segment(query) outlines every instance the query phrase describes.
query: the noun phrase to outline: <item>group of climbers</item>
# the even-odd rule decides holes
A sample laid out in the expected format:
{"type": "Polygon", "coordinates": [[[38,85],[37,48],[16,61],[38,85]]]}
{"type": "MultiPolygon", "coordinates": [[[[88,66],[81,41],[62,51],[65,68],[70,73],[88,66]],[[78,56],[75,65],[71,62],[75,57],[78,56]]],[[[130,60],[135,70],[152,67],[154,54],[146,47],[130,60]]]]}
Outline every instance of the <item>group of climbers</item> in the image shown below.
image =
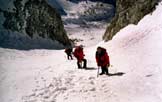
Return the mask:
{"type": "MultiPolygon", "coordinates": [[[[109,75],[108,67],[110,66],[110,62],[109,57],[105,48],[99,47],[98,46],[96,53],[95,58],[96,56],[96,62],[98,67],[101,67],[102,72],[99,74],[102,75],[104,74],[109,75]]],[[[87,60],[83,57],[85,56],[83,50],[83,46],[82,45],[75,47],[74,53],[72,49],[73,48],[66,48],[65,51],[66,55],[67,53],[67,58],[70,59],[71,57],[71,61],[73,59],[72,54],[74,55],[77,60],[77,65],[79,69],[82,68],[87,68],[87,60]],[[82,64],[83,61],[83,66],[82,64]]]]}

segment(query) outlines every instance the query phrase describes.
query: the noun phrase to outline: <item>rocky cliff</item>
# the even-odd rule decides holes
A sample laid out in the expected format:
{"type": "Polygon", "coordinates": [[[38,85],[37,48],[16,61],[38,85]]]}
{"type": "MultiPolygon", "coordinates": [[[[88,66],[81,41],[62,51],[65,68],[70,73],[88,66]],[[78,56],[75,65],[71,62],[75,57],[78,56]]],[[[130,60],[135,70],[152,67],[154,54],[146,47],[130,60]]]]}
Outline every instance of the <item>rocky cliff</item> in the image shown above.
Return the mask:
{"type": "Polygon", "coordinates": [[[107,28],[105,33],[103,37],[103,39],[107,41],[112,39],[113,36],[121,29],[129,24],[137,24],[139,20],[145,16],[147,14],[153,11],[155,7],[155,6],[158,2],[158,0],[116,0],[116,12],[115,16],[110,23],[107,28]]]}
{"type": "MultiPolygon", "coordinates": [[[[13,32],[19,32],[19,33],[28,35],[31,39],[38,38],[38,37],[44,39],[49,39],[53,41],[56,41],[61,44],[65,46],[70,46],[71,44],[70,40],[68,38],[64,29],[63,22],[62,24],[61,16],[56,12],[55,8],[51,7],[47,2],[46,0],[9,0],[12,1],[14,6],[13,6],[12,10],[11,8],[10,10],[8,6],[8,10],[1,8],[0,12],[4,14],[3,15],[5,19],[3,23],[2,24],[4,29],[6,29],[13,32]]],[[[2,40],[1,42],[3,43],[2,40]]]]}

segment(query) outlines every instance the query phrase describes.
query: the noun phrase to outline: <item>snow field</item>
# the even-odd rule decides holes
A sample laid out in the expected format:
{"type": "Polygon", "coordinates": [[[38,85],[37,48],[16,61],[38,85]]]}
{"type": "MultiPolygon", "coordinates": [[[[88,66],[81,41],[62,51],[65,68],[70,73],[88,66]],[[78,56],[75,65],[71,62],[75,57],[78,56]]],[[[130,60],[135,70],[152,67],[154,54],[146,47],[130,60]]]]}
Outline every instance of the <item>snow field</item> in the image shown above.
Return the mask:
{"type": "Polygon", "coordinates": [[[33,50],[27,51],[7,49],[0,48],[0,96],[1,102],[76,102],[74,101],[81,102],[145,102],[162,102],[162,75],[161,77],[162,69],[162,63],[161,65],[162,55],[161,53],[162,49],[162,43],[161,45],[162,37],[162,12],[162,6],[160,3],[156,9],[153,13],[146,16],[136,25],[130,25],[121,30],[111,41],[106,43],[102,42],[95,46],[85,47],[84,51],[85,51],[86,58],[88,61],[88,69],[77,69],[76,60],[72,60],[68,61],[65,54],[63,50],[33,50]],[[110,57],[111,65],[114,65],[108,69],[113,73],[123,72],[126,73],[122,76],[109,76],[104,75],[97,78],[97,67],[95,61],[95,53],[97,46],[102,46],[106,48],[110,57]]]}

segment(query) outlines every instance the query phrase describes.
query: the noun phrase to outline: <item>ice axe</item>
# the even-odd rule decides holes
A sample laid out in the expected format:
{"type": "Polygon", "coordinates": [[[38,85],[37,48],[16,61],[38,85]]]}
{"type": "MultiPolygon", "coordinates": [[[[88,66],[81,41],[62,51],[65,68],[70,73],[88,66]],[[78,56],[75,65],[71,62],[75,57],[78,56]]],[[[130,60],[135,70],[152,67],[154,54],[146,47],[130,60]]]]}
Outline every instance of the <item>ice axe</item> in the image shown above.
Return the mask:
{"type": "Polygon", "coordinates": [[[99,77],[99,67],[98,65],[97,77],[99,77]]]}

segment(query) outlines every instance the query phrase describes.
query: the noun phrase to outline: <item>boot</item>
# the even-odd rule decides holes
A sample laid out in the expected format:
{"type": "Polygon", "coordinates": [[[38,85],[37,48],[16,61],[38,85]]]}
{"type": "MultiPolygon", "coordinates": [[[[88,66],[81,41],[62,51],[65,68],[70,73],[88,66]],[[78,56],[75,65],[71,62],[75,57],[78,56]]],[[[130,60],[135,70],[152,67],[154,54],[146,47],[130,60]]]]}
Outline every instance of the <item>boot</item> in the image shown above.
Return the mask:
{"type": "Polygon", "coordinates": [[[106,75],[110,75],[107,67],[104,68],[104,69],[106,73],[106,75]]]}
{"type": "Polygon", "coordinates": [[[80,63],[82,62],[77,61],[78,70],[79,69],[81,69],[82,68],[80,63]]]}
{"type": "Polygon", "coordinates": [[[87,61],[88,60],[84,59],[83,60],[84,63],[83,68],[87,68],[87,61]]]}
{"type": "Polygon", "coordinates": [[[102,72],[98,75],[103,75],[105,73],[102,72]]]}
{"type": "Polygon", "coordinates": [[[106,73],[104,73],[104,69],[105,68],[101,67],[102,72],[98,75],[102,75],[106,73]]]}

